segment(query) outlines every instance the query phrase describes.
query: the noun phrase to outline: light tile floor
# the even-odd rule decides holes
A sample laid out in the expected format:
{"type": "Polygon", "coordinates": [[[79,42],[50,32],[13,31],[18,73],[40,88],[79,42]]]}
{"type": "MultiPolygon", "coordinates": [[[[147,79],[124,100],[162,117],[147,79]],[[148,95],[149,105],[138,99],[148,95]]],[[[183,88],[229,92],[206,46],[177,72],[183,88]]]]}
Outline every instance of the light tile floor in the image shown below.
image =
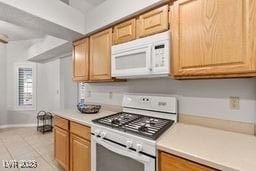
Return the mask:
{"type": "Polygon", "coordinates": [[[54,161],[53,150],[53,133],[47,133],[43,134],[36,131],[36,128],[11,128],[7,129],[0,129],[0,171],[6,171],[4,170],[13,171],[24,171],[22,170],[29,171],[62,171],[59,165],[54,161]],[[20,160],[35,160],[37,163],[37,168],[29,169],[15,168],[17,169],[4,168],[4,161],[11,161],[16,159],[20,164],[20,160]]]}

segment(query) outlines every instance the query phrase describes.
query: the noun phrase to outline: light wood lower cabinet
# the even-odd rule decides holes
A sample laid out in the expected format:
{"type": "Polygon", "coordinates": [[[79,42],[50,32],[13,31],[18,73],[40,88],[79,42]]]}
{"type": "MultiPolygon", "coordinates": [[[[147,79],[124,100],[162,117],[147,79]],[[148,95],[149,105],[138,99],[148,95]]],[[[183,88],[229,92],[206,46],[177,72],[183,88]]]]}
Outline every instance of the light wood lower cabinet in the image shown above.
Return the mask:
{"type": "Polygon", "coordinates": [[[90,171],[90,145],[91,145],[89,141],[79,137],[73,134],[71,134],[70,139],[70,171],[90,171]]]}
{"type": "Polygon", "coordinates": [[[172,53],[172,75],[178,79],[184,79],[224,77],[239,77],[256,76],[256,20],[256,0],[178,0],[174,2],[172,21],[172,34],[173,44],[172,53]]]}
{"type": "Polygon", "coordinates": [[[62,166],[65,171],[90,171],[91,169],[90,162],[91,164],[91,157],[90,159],[91,154],[90,131],[90,127],[85,126],[65,119],[57,116],[55,116],[54,119],[55,126],[54,129],[54,157],[57,162],[62,166]]]}
{"type": "Polygon", "coordinates": [[[215,169],[196,163],[182,158],[163,152],[159,152],[159,171],[217,171],[217,169],[215,169]]]}
{"type": "Polygon", "coordinates": [[[54,132],[54,157],[57,162],[67,171],[69,170],[69,132],[60,128],[56,126],[55,125],[54,132]]]}

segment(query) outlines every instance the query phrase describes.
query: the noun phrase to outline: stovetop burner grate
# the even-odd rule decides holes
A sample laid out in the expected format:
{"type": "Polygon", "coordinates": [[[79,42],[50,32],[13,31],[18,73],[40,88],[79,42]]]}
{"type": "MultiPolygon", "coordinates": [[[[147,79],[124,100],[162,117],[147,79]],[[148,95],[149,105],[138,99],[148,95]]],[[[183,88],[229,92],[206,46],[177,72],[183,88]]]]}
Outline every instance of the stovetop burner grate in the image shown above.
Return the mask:
{"type": "Polygon", "coordinates": [[[159,118],[147,116],[135,114],[131,113],[121,112],[116,114],[108,116],[94,120],[92,121],[95,123],[110,127],[116,129],[122,130],[122,131],[131,133],[140,136],[151,139],[156,139],[175,122],[172,120],[170,120],[159,118]]]}
{"type": "Polygon", "coordinates": [[[119,127],[132,121],[134,121],[134,120],[139,118],[140,116],[135,114],[123,112],[119,112],[121,113],[116,113],[116,114],[104,117],[94,120],[93,121],[93,122],[102,124],[108,126],[115,127],[119,127]]]}

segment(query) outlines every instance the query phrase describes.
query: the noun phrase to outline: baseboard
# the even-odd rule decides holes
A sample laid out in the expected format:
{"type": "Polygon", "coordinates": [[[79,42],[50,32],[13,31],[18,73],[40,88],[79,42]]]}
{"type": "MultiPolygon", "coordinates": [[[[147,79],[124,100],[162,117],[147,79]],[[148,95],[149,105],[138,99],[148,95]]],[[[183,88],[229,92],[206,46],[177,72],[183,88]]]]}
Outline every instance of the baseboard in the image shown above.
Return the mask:
{"type": "Polygon", "coordinates": [[[13,128],[26,127],[36,127],[36,124],[10,124],[6,125],[0,125],[0,129],[9,128],[13,128]]]}

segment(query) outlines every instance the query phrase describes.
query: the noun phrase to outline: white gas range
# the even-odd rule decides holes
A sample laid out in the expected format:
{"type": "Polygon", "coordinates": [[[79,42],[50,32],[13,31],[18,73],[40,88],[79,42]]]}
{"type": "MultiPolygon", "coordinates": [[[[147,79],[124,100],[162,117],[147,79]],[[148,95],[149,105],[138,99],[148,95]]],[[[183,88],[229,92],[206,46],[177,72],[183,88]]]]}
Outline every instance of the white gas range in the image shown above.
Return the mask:
{"type": "Polygon", "coordinates": [[[156,154],[157,156],[156,142],[157,138],[177,121],[177,102],[176,97],[150,95],[132,94],[124,95],[123,102],[123,111],[116,114],[94,120],[91,128],[92,138],[92,147],[91,151],[92,159],[92,171],[156,171],[156,154]]]}

